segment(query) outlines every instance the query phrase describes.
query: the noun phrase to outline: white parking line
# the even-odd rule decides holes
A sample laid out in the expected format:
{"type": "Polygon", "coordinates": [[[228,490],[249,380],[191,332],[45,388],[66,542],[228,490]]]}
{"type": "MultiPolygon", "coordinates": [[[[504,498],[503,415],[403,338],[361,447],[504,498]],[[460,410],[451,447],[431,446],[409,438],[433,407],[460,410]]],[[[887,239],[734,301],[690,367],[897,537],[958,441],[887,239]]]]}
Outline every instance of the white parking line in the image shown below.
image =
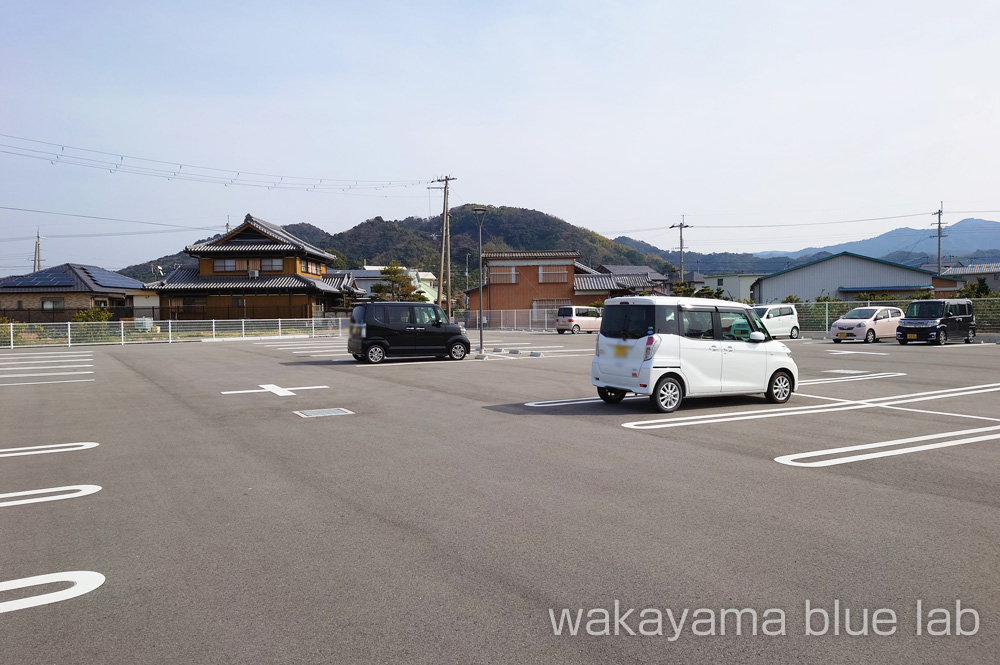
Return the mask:
{"type": "Polygon", "coordinates": [[[984,441],[1000,439],[1000,426],[994,426],[913,437],[809,452],[775,457],[774,461],[787,465],[805,467],[823,467],[865,460],[911,453],[984,441]],[[803,462],[798,460],[836,455],[841,453],[892,447],[906,444],[945,438],[954,436],[965,437],[942,442],[909,447],[821,460],[812,462],[803,462]],[[966,436],[964,435],[990,432],[979,436],[966,436]]]}
{"type": "Polygon", "coordinates": [[[6,448],[0,449],[0,457],[9,457],[41,454],[56,453],[80,450],[96,447],[100,444],[96,442],[75,442],[71,443],[52,444],[37,446],[6,448]]]}
{"type": "Polygon", "coordinates": [[[3,379],[12,378],[23,378],[27,377],[50,376],[80,375],[85,374],[93,374],[93,371],[87,370],[89,371],[59,372],[46,372],[36,373],[14,374],[2,375],[3,379]]]}
{"type": "Polygon", "coordinates": [[[12,600],[0,603],[0,613],[15,611],[62,601],[86,594],[100,587],[105,581],[104,575],[90,571],[67,571],[0,582],[0,592],[9,591],[38,586],[70,582],[72,586],[58,591],[12,600]]]}
{"type": "Polygon", "coordinates": [[[76,485],[39,489],[8,493],[0,493],[0,507],[6,507],[74,498],[93,494],[101,490],[101,486],[95,485],[76,485]],[[10,499],[17,497],[34,497],[7,501],[3,499],[10,499]],[[65,492],[60,494],[56,492],[65,492]]]}
{"type": "MultiPolygon", "coordinates": [[[[821,414],[853,410],[894,406],[903,404],[956,397],[1000,391],[1000,384],[987,384],[965,388],[957,388],[895,396],[882,397],[864,401],[844,401],[831,406],[809,407],[792,407],[700,416],[680,417],[623,423],[623,427],[634,429],[653,429],[679,427],[700,424],[718,423],[811,414],[821,414]]],[[[802,395],[806,397],[816,397],[811,395],[802,395]]]]}
{"type": "MultiPolygon", "coordinates": [[[[0,372],[9,371],[41,370],[46,369],[68,369],[92,367],[95,366],[92,364],[75,364],[71,365],[58,365],[23,367],[11,367],[13,368],[0,367],[0,372]]],[[[0,374],[0,379],[7,375],[0,374]]]]}
{"type": "Polygon", "coordinates": [[[74,380],[42,381],[32,382],[4,383],[0,383],[0,386],[17,386],[40,385],[85,382],[95,382],[95,379],[76,379],[74,380]]]}
{"type": "MultiPolygon", "coordinates": [[[[35,364],[53,362],[60,362],[64,361],[69,362],[81,362],[94,360],[92,357],[74,357],[70,358],[49,358],[25,361],[0,361],[0,366],[21,365],[35,364]]],[[[32,368],[24,368],[28,370],[32,368]]]]}
{"type": "Polygon", "coordinates": [[[886,378],[892,378],[907,375],[904,373],[890,373],[878,373],[855,376],[828,378],[819,379],[801,380],[798,385],[813,385],[866,380],[886,378]]]}
{"type": "Polygon", "coordinates": [[[65,358],[85,356],[92,356],[94,352],[48,352],[44,353],[16,353],[0,354],[0,360],[10,359],[37,358],[42,358],[54,360],[65,358]]]}

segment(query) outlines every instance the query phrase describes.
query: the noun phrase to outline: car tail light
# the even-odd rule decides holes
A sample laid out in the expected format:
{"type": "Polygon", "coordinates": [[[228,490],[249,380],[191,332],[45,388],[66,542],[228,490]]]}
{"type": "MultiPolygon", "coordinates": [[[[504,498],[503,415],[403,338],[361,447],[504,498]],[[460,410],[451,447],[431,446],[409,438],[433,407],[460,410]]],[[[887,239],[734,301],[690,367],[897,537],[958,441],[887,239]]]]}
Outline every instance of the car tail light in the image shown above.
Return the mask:
{"type": "Polygon", "coordinates": [[[574,321],[574,319],[572,318],[568,318],[567,321],[569,323],[573,323],[574,321]]]}
{"type": "Polygon", "coordinates": [[[660,344],[660,339],[650,335],[647,339],[644,354],[644,360],[648,360],[652,359],[660,344]]]}

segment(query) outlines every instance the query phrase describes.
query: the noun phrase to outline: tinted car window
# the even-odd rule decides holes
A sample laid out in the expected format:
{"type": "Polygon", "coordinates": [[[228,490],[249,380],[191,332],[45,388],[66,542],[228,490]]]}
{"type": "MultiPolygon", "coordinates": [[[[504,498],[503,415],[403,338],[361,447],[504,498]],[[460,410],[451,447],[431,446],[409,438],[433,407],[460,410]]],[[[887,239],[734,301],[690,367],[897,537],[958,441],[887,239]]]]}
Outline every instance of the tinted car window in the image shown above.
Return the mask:
{"type": "Polygon", "coordinates": [[[682,311],[681,317],[682,327],[682,334],[686,337],[696,339],[714,339],[713,318],[712,312],[706,311],[682,311]]]}
{"type": "Polygon", "coordinates": [[[391,323],[410,323],[410,307],[388,307],[388,321],[391,323]]]}
{"type": "Polygon", "coordinates": [[[419,306],[414,306],[415,323],[419,325],[428,325],[432,324],[438,319],[433,305],[419,306]]]}
{"type": "Polygon", "coordinates": [[[627,338],[638,338],[652,333],[655,329],[655,307],[651,305],[612,305],[605,309],[600,332],[606,337],[627,338]]]}
{"type": "Polygon", "coordinates": [[[934,319],[942,317],[945,311],[944,303],[939,301],[920,301],[910,303],[907,308],[906,313],[906,318],[929,319],[934,319]]]}
{"type": "Polygon", "coordinates": [[[385,305],[373,305],[372,308],[372,315],[371,313],[372,320],[382,323],[386,321],[385,309],[385,305]]]}
{"type": "Polygon", "coordinates": [[[351,323],[364,323],[365,307],[361,306],[357,306],[353,308],[351,315],[351,323]]]}
{"type": "Polygon", "coordinates": [[[557,312],[557,316],[564,317],[573,315],[573,311],[572,307],[560,307],[557,312]]]}
{"type": "Polygon", "coordinates": [[[959,309],[959,303],[951,303],[948,307],[948,315],[956,316],[960,314],[959,309]]]}

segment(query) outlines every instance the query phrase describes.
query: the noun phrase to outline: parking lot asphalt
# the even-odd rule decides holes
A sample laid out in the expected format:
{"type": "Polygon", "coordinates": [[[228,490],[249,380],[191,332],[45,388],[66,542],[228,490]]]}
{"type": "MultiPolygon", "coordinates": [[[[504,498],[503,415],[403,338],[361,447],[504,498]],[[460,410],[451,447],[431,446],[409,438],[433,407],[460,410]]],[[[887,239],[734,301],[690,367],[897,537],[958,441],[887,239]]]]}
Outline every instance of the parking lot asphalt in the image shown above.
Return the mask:
{"type": "Polygon", "coordinates": [[[488,331],[485,360],[390,360],[377,366],[355,363],[341,338],[0,350],[0,661],[15,663],[989,663],[1000,662],[1000,408],[1000,344],[836,344],[820,338],[788,341],[800,370],[800,385],[787,405],[769,405],[761,396],[689,400],[674,414],[656,414],[644,397],[609,406],[598,400],[588,376],[596,336],[488,331]],[[32,607],[31,597],[60,591],[65,598],[32,607]],[[314,409],[344,409],[342,416],[302,417],[314,409]],[[66,572],[19,589],[18,580],[66,572]],[[572,636],[561,611],[580,621],[572,636]]]}

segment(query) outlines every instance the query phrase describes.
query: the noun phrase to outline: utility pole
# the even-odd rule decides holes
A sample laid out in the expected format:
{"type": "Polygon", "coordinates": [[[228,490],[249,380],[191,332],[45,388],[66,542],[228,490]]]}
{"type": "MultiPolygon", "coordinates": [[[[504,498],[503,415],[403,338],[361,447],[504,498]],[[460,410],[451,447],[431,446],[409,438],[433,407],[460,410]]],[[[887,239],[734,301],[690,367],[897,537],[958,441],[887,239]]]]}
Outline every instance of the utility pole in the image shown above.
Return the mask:
{"type": "Polygon", "coordinates": [[[34,256],[33,268],[33,272],[37,272],[41,270],[40,238],[40,230],[36,230],[36,242],[34,256]]]}
{"type": "Polygon", "coordinates": [[[450,296],[450,291],[452,286],[451,281],[450,236],[450,225],[448,205],[449,191],[449,182],[457,179],[450,176],[446,176],[433,181],[444,183],[444,198],[442,220],[442,232],[440,256],[440,273],[437,304],[441,307],[442,292],[447,294],[447,313],[450,321],[452,313],[452,300],[450,296]]]}
{"type": "Polygon", "coordinates": [[[690,225],[686,225],[685,221],[685,215],[682,215],[682,222],[679,224],[671,225],[671,228],[679,228],[680,232],[680,256],[679,261],[680,281],[685,283],[684,272],[683,255],[684,251],[683,232],[684,228],[690,228],[690,225]]]}
{"type": "Polygon", "coordinates": [[[942,200],[939,210],[934,214],[938,216],[937,227],[937,273],[940,277],[942,270],[942,238],[944,237],[942,225],[943,206],[943,202],[942,200]]]}

